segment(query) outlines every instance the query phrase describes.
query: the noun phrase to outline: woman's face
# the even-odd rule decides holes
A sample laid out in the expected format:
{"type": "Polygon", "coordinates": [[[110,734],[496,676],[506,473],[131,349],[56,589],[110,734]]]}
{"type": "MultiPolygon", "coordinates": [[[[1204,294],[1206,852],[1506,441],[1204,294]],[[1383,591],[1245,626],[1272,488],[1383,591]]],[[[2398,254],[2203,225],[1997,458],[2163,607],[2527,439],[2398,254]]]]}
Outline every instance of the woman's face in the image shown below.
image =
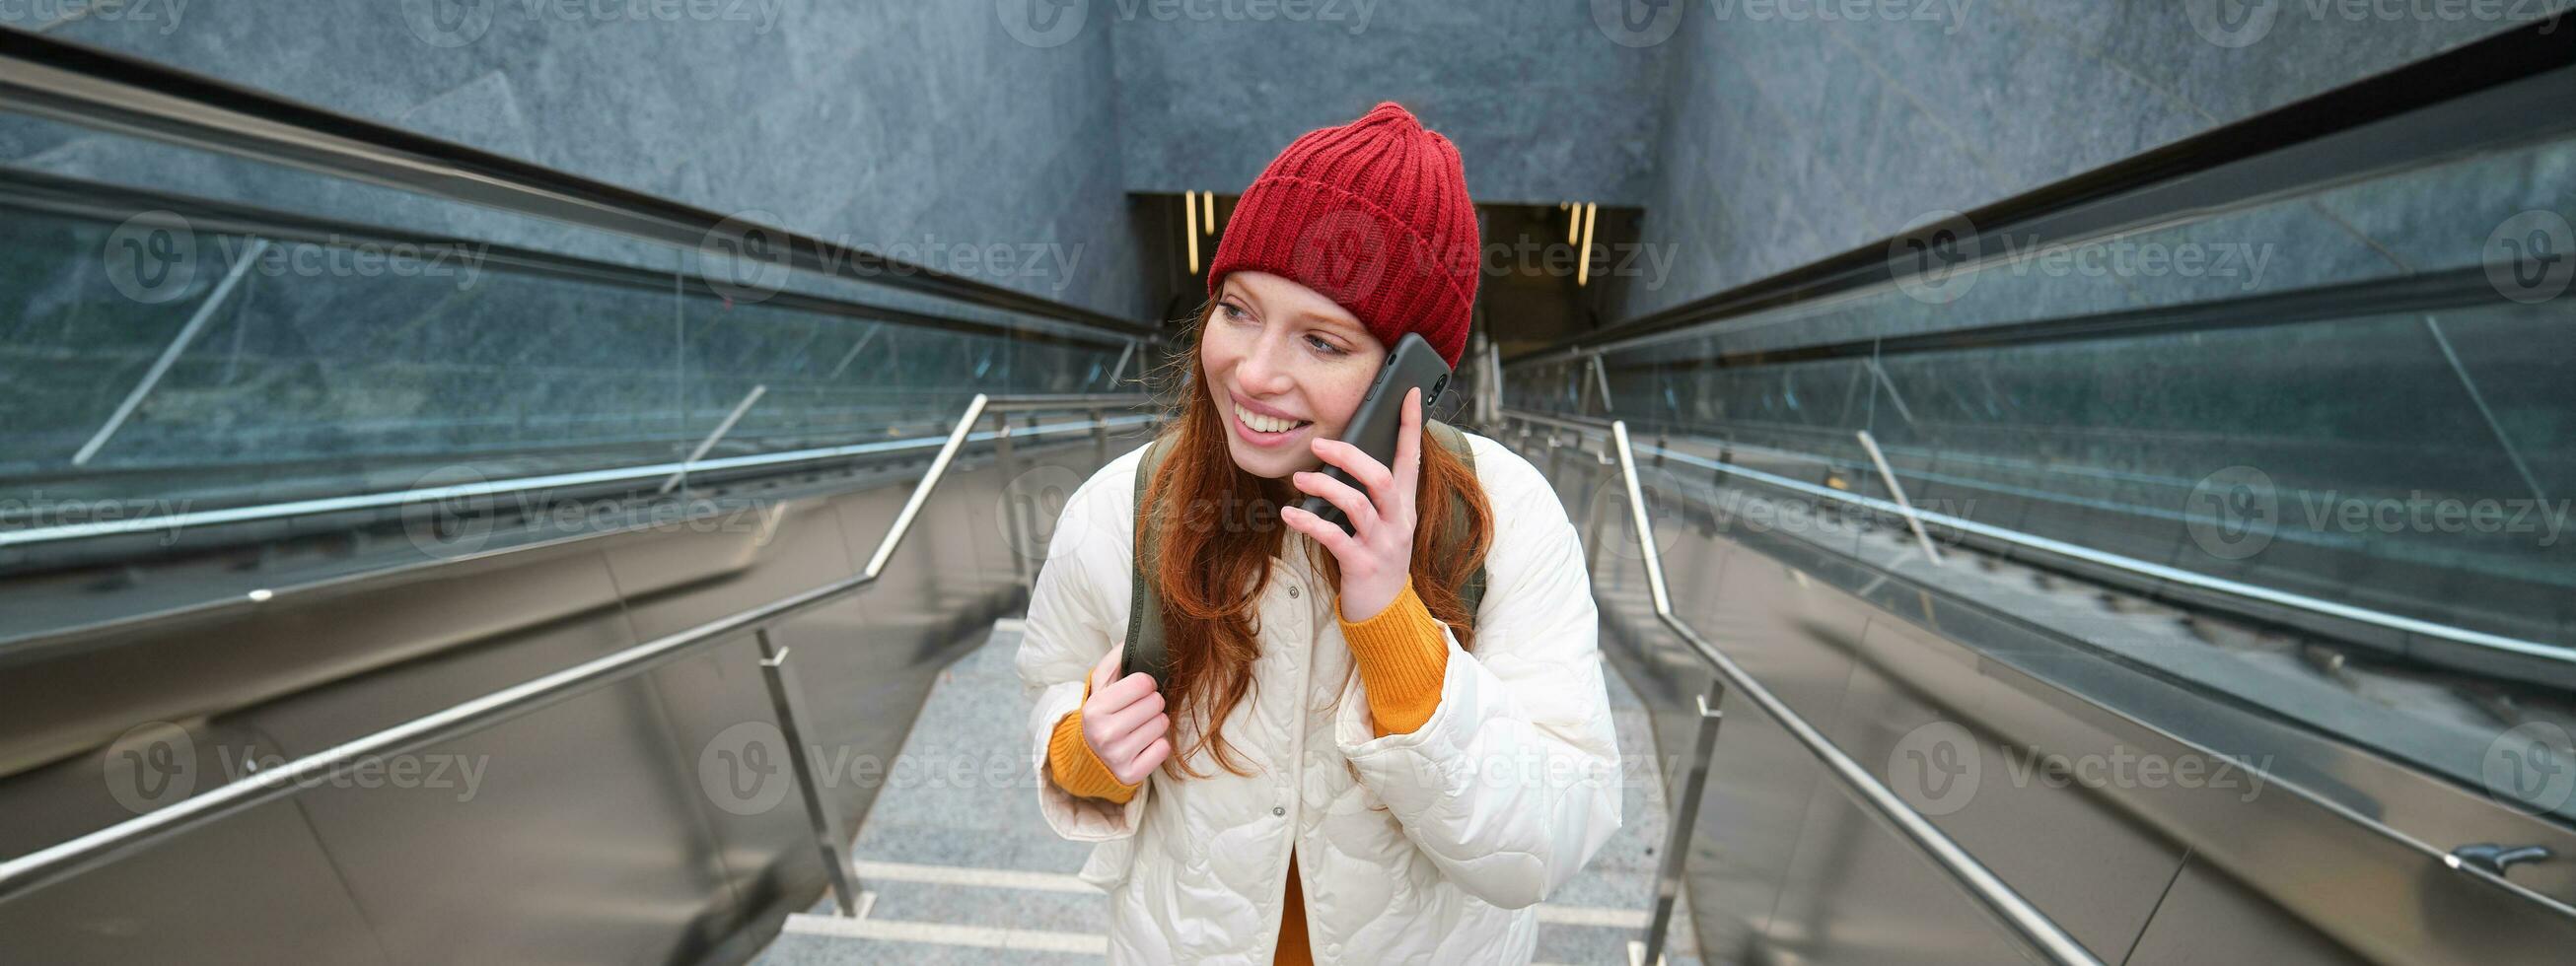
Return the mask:
{"type": "Polygon", "coordinates": [[[1313,439],[1339,439],[1381,364],[1386,351],[1353,314],[1329,298],[1297,282],[1268,273],[1246,270],[1229,273],[1218,292],[1218,303],[1205,324],[1198,344],[1209,393],[1226,423],[1229,451],[1238,467],[1259,477],[1278,478],[1324,465],[1311,449],[1313,439]]]}

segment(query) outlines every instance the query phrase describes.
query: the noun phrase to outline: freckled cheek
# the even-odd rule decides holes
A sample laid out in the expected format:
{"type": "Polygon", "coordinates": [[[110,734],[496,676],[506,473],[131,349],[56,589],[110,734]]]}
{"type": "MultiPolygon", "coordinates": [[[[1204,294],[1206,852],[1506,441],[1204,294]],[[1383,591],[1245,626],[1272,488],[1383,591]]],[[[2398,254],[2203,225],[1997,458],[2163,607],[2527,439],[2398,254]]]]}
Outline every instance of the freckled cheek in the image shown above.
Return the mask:
{"type": "Polygon", "coordinates": [[[1317,424],[1320,438],[1341,438],[1357,408],[1369,381],[1374,374],[1373,370],[1355,379],[1337,373],[1327,385],[1318,386],[1312,397],[1317,408],[1317,424]]]}

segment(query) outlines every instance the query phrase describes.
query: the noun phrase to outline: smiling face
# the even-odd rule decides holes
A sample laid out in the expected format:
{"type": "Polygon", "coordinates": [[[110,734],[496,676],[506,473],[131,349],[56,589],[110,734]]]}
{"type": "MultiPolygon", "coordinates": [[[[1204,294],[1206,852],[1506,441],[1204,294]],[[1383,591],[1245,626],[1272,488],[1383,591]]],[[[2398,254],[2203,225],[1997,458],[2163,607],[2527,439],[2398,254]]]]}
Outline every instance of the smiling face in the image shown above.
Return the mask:
{"type": "Polygon", "coordinates": [[[1202,328],[1198,345],[1208,390],[1227,427],[1228,448],[1237,466],[1259,477],[1278,478],[1324,465],[1311,449],[1313,439],[1340,439],[1387,352],[1352,313],[1321,293],[1291,280],[1264,272],[1246,270],[1229,273],[1218,292],[1218,303],[1202,328]]]}

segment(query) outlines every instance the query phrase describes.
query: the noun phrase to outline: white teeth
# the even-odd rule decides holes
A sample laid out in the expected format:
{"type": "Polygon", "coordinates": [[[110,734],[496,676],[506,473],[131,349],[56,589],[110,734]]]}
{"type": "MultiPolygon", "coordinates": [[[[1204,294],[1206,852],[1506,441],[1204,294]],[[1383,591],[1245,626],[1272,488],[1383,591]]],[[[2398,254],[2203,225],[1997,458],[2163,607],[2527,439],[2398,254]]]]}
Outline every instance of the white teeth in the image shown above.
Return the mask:
{"type": "Polygon", "coordinates": [[[1238,406],[1236,411],[1239,418],[1247,428],[1263,433],[1275,433],[1289,430],[1304,425],[1304,421],[1295,421],[1275,418],[1260,414],[1238,406]]]}

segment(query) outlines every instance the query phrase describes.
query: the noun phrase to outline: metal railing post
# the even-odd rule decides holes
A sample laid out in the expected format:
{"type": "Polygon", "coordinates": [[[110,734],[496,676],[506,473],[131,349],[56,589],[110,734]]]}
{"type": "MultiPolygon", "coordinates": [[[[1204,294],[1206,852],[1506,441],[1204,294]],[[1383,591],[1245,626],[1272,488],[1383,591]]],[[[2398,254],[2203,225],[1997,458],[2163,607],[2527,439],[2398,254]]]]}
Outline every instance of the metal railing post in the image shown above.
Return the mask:
{"type": "Polygon", "coordinates": [[[1777,723],[1862,805],[1919,849],[2011,933],[2050,962],[2066,966],[2102,966],[2090,951],[1915,809],[1802,716],[1674,613],[1635,468],[1633,449],[1624,420],[1610,420],[1607,426],[1627,493],[1657,619],[1716,670],[1721,679],[1777,723]]]}
{"type": "Polygon", "coordinates": [[[840,915],[853,918],[857,912],[858,884],[838,818],[825,800],[818,783],[802,725],[801,694],[788,661],[789,649],[777,645],[768,626],[754,631],[761,654],[760,662],[780,732],[786,742],[789,763],[840,915]]]}
{"type": "MultiPolygon", "coordinates": [[[[1672,813],[1672,825],[1667,835],[1657,883],[1656,903],[1650,918],[1641,961],[1647,965],[1659,962],[1676,902],[1689,844],[1692,838],[1722,720],[1722,710],[1704,693],[1696,697],[1700,721],[1693,747],[1691,770],[1685,783],[1677,787],[1678,799],[1672,813]]],[[[1711,686],[1722,704],[1724,684],[1720,681],[1711,686]]]]}

